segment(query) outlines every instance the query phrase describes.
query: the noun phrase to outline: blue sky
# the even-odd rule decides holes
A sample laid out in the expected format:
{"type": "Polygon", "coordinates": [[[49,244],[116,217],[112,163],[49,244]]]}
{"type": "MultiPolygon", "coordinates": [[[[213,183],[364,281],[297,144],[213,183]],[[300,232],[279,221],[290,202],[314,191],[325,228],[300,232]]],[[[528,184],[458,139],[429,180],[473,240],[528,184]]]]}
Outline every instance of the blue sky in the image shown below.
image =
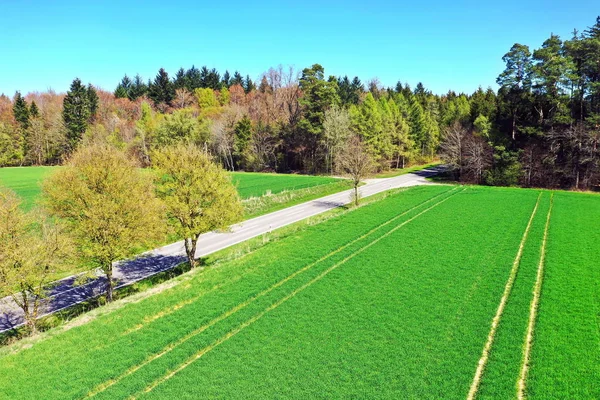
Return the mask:
{"type": "Polygon", "coordinates": [[[52,1],[0,0],[0,92],[12,96],[17,89],[24,93],[49,89],[65,91],[74,77],[112,91],[125,73],[132,76],[139,72],[146,79],[154,76],[161,66],[172,74],[180,67],[208,65],[222,72],[238,70],[254,79],[271,66],[292,65],[300,69],[318,62],[324,66],[326,74],[358,76],[365,82],[375,76],[385,85],[393,85],[399,80],[414,85],[420,81],[437,94],[451,90],[471,92],[479,86],[496,88],[495,78],[503,69],[502,56],[516,41],[537,48],[552,32],[568,39],[574,27],[583,30],[594,23],[600,12],[598,0],[581,0],[574,2],[547,0],[462,1],[422,0],[408,3],[376,0],[323,2],[306,0],[301,2],[265,1],[260,3],[233,1],[52,1]]]}

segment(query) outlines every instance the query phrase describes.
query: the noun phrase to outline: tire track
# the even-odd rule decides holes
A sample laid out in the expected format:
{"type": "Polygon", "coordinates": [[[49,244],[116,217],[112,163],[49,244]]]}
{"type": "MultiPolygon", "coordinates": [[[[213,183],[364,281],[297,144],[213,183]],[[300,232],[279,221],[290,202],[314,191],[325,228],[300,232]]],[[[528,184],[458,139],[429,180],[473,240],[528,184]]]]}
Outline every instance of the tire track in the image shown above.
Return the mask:
{"type": "Polygon", "coordinates": [[[547,240],[553,203],[554,192],[550,198],[550,206],[547,214],[542,243],[539,261],[530,309],[530,313],[523,354],[520,376],[517,385],[517,399],[522,400],[526,398],[526,383],[530,362],[531,351],[533,343],[533,336],[541,292],[544,270],[547,240]]]}
{"type": "Polygon", "coordinates": [[[467,400],[474,400],[477,394],[483,373],[488,360],[490,351],[505,307],[516,277],[520,264],[521,257],[535,216],[543,193],[540,192],[523,235],[507,281],[495,315],[492,321],[491,328],[489,333],[480,358],[477,367],[474,377],[467,396],[467,400]]]}
{"type": "Polygon", "coordinates": [[[228,333],[202,349],[189,358],[175,369],[153,382],[142,391],[130,396],[130,399],[136,399],[142,394],[149,393],[161,384],[167,381],[212,350],[236,335],[271,311],[275,309],[304,290],[320,280],[339,267],[379,242],[410,222],[434,208],[445,202],[456,194],[466,190],[462,189],[461,191],[454,193],[420,212],[369,243],[330,267],[313,279],[291,292],[287,295],[240,325],[228,333]]]}
{"type": "MultiPolygon", "coordinates": [[[[440,204],[457,193],[458,186],[450,189],[421,202],[389,220],[384,222],[373,228],[364,234],[296,271],[286,277],[243,302],[237,305],[174,342],[167,345],[161,351],[150,356],[140,363],[131,367],[115,378],[106,381],[92,389],[83,399],[91,398],[99,394],[159,358],[167,354],[179,346],[241,310],[299,275],[309,270],[318,264],[341,252],[356,243],[418,208],[433,201],[443,195],[449,193],[451,194],[425,210],[426,211],[440,204]]],[[[415,216],[406,221],[411,221],[415,216]]],[[[423,211],[416,216],[422,215],[423,211]]],[[[398,226],[404,226],[405,223],[398,226]]],[[[397,226],[394,230],[398,230],[397,226]]]]}

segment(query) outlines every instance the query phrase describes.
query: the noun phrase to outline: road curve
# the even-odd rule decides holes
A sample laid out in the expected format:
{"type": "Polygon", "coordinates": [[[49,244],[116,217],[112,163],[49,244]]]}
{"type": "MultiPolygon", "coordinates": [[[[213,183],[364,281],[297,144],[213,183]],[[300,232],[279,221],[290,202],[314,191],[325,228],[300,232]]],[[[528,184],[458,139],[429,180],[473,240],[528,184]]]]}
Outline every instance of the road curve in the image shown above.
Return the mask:
{"type": "MultiPolygon", "coordinates": [[[[224,233],[210,232],[199,236],[196,257],[202,257],[228,247],[288,225],[350,203],[351,189],[248,220],[232,226],[230,231],[224,233]]],[[[116,263],[114,273],[117,288],[133,284],[138,281],[175,267],[186,260],[183,240],[145,253],[136,258],[116,263]]],[[[54,313],[103,294],[106,286],[106,277],[97,271],[95,278],[82,285],[76,285],[76,276],[71,276],[53,283],[47,297],[41,306],[40,317],[54,313]]],[[[417,185],[432,184],[425,178],[438,174],[442,167],[435,167],[395,177],[380,179],[367,179],[364,186],[359,189],[363,198],[392,189],[417,185]]],[[[0,334],[24,324],[23,312],[14,303],[10,297],[0,298],[0,334]]]]}

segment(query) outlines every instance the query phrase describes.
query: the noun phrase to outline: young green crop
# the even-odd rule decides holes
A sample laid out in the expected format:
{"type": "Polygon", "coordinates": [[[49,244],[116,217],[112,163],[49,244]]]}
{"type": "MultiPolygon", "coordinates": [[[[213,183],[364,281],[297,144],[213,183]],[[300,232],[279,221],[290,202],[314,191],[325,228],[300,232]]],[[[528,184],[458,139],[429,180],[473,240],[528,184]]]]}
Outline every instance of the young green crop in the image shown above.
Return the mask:
{"type": "Polygon", "coordinates": [[[542,242],[543,234],[550,203],[550,193],[543,193],[538,209],[529,234],[529,238],[525,245],[518,272],[510,295],[507,302],[491,351],[487,365],[484,371],[477,397],[483,399],[514,398],[516,394],[516,384],[519,378],[519,373],[523,352],[523,344],[528,323],[530,303],[535,280],[542,242]]]}
{"type": "Polygon", "coordinates": [[[116,376],[188,334],[256,294],[278,282],[304,266],[348,243],[403,211],[449,189],[445,187],[411,189],[398,197],[382,200],[389,206],[382,209],[374,206],[368,206],[320,225],[312,226],[297,236],[268,245],[248,256],[195,276],[192,280],[141,303],[128,305],[112,314],[38,344],[33,348],[12,356],[4,357],[0,363],[0,386],[14,397],[44,393],[47,398],[67,396],[74,397],[83,396],[98,385],[116,376]],[[160,317],[168,307],[174,307],[204,292],[201,298],[178,309],[174,313],[160,317]],[[39,366],[36,374],[28,373],[28,364],[34,360],[44,360],[39,366]],[[56,391],[47,388],[47,379],[54,379],[56,391]],[[61,362],[51,361],[59,355],[61,362]],[[337,235],[326,234],[333,230],[337,235]],[[141,324],[142,328],[131,330],[141,324]],[[216,285],[223,285],[215,291],[216,285]]]}
{"type": "MultiPolygon", "coordinates": [[[[295,398],[368,397],[391,398],[465,398],[520,244],[539,191],[513,189],[430,186],[412,188],[336,217],[265,246],[238,259],[181,278],[178,285],[136,303],[131,303],[37,342],[32,347],[0,356],[0,398],[197,398],[201,397],[244,398],[291,397],[295,398]]],[[[533,345],[532,362],[527,388],[532,399],[555,390],[567,397],[593,397],[598,373],[598,353],[589,353],[597,343],[598,287],[596,243],[600,197],[562,194],[556,196],[548,243],[547,264],[533,345]],[[566,228],[571,210],[576,210],[578,229],[566,228]],[[573,293],[562,286],[565,281],[579,292],[573,293]],[[563,252],[574,261],[565,261],[563,252]],[[583,358],[584,350],[593,357],[583,358]]],[[[544,192],[524,248],[520,266],[495,339],[479,393],[481,397],[512,397],[518,376],[532,290],[550,194],[544,192]]]]}
{"type": "Polygon", "coordinates": [[[555,398],[600,398],[600,268],[600,229],[600,199],[598,195],[567,193],[555,193],[553,210],[548,239],[545,270],[537,321],[534,333],[531,361],[527,383],[527,395],[531,398],[548,398],[550,394],[555,398]]]}
{"type": "MultiPolygon", "coordinates": [[[[231,172],[232,179],[242,198],[259,197],[268,193],[275,194],[287,191],[318,187],[329,188],[334,186],[340,190],[348,188],[340,184],[340,179],[318,176],[282,174],[231,172]]],[[[9,167],[0,169],[0,186],[5,186],[13,190],[22,198],[24,203],[23,207],[29,209],[34,205],[41,192],[41,182],[49,175],[59,167],[9,167]]]]}

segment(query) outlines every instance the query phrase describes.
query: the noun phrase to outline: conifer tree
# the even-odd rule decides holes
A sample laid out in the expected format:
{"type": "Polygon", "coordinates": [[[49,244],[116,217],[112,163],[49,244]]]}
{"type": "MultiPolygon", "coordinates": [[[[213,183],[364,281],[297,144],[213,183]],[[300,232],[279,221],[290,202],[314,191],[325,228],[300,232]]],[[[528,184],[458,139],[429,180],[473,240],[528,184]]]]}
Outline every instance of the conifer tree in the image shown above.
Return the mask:
{"type": "Polygon", "coordinates": [[[26,101],[22,96],[20,92],[16,91],[13,107],[13,112],[15,120],[17,121],[22,129],[25,130],[29,127],[30,111],[26,101]]]}
{"type": "Polygon", "coordinates": [[[247,75],[244,81],[243,87],[246,94],[250,93],[251,91],[256,89],[256,87],[255,85],[249,76],[250,75],[247,75]]]}
{"type": "Polygon", "coordinates": [[[94,121],[98,110],[99,104],[99,99],[96,91],[94,87],[90,84],[88,84],[87,91],[88,103],[90,116],[88,122],[91,123],[94,121]]]}
{"type": "Polygon", "coordinates": [[[140,97],[145,96],[148,92],[148,85],[144,82],[139,74],[136,75],[129,91],[128,98],[132,101],[134,101],[140,97]]]}
{"type": "Polygon", "coordinates": [[[38,118],[40,114],[39,109],[36,103],[32,100],[29,112],[31,118],[38,118]]]}
{"type": "Polygon", "coordinates": [[[222,79],[222,83],[224,87],[228,88],[231,86],[230,82],[231,78],[230,74],[228,70],[226,70],[224,74],[222,79]]]}
{"type": "Polygon", "coordinates": [[[90,98],[88,91],[79,78],[76,78],[72,83],[63,101],[63,118],[67,131],[68,146],[71,151],[75,148],[81,139],[83,134],[87,128],[91,117],[90,104],[89,105],[90,98]]]}
{"type": "Polygon", "coordinates": [[[200,72],[193,64],[192,67],[186,71],[186,82],[188,86],[186,87],[190,92],[194,92],[196,88],[201,88],[202,84],[200,72]]]}
{"type": "Polygon", "coordinates": [[[163,103],[169,105],[170,105],[174,97],[174,90],[172,82],[170,81],[168,73],[166,72],[164,68],[160,68],[154,80],[150,85],[149,90],[149,97],[153,100],[155,104],[159,104],[163,103]]]}

